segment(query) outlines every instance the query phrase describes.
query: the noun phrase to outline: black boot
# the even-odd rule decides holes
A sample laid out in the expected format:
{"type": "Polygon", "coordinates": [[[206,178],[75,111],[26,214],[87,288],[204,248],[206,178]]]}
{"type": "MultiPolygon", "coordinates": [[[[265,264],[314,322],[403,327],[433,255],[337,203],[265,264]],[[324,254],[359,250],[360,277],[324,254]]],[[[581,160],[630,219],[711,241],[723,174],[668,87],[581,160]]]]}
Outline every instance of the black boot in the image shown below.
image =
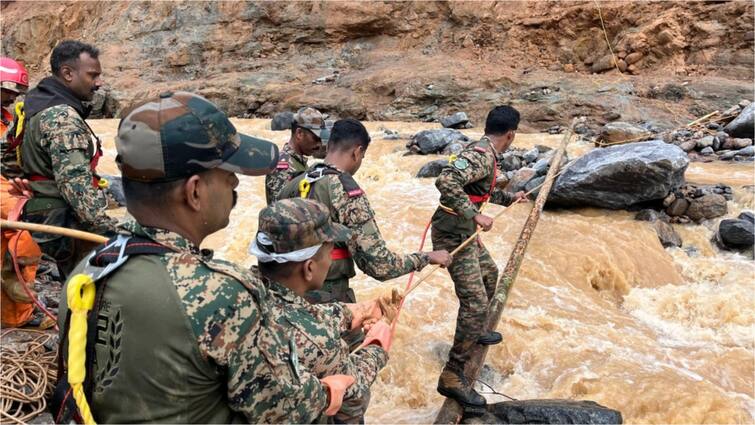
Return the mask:
{"type": "Polygon", "coordinates": [[[438,383],[437,390],[443,396],[453,399],[465,407],[482,407],[486,406],[486,401],[484,397],[474,390],[468,382],[463,374],[446,366],[441,373],[438,383]]]}
{"type": "Polygon", "coordinates": [[[502,335],[498,332],[494,331],[490,331],[480,336],[477,341],[477,344],[482,345],[494,345],[498,344],[502,342],[502,335]]]}

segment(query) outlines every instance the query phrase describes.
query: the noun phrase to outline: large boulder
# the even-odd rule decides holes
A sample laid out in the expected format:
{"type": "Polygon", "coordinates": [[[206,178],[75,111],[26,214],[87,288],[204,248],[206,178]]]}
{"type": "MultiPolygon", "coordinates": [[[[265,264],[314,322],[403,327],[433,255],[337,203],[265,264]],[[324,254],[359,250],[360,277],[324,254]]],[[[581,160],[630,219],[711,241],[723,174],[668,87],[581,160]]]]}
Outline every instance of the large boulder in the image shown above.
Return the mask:
{"type": "Polygon", "coordinates": [[[745,214],[741,214],[739,219],[726,219],[721,221],[719,225],[718,234],[721,241],[725,246],[737,248],[742,247],[752,247],[755,242],[755,225],[752,221],[741,217],[745,214]]]}
{"type": "Polygon", "coordinates": [[[427,163],[423,165],[417,173],[416,177],[420,178],[424,178],[437,177],[440,173],[444,166],[448,165],[448,160],[444,159],[439,159],[427,163]]]}
{"type": "Polygon", "coordinates": [[[599,141],[607,143],[618,143],[630,140],[635,140],[647,137],[650,137],[651,133],[644,128],[629,123],[617,121],[605,124],[601,129],[598,138],[599,141]]]}
{"type": "Polygon", "coordinates": [[[752,103],[747,106],[744,109],[736,118],[724,127],[724,131],[732,137],[753,139],[755,136],[755,103],[752,103]]]}
{"type": "Polygon", "coordinates": [[[470,424],[600,424],[623,424],[623,419],[620,412],[600,405],[592,401],[580,400],[518,400],[514,401],[506,401],[487,405],[483,414],[478,416],[476,412],[465,413],[461,423],[470,424]]]}
{"type": "Polygon", "coordinates": [[[291,126],[294,120],[294,114],[291,112],[279,112],[281,113],[276,113],[271,121],[271,130],[276,131],[281,131],[291,129],[291,126]]]}
{"type": "Polygon", "coordinates": [[[451,115],[441,118],[440,121],[441,125],[445,128],[449,128],[456,129],[465,128],[469,122],[469,119],[466,113],[462,112],[457,112],[451,115]]]}
{"type": "Polygon", "coordinates": [[[455,142],[468,142],[469,138],[459,131],[452,129],[434,129],[430,130],[424,130],[419,132],[412,136],[411,140],[407,144],[407,148],[421,154],[429,154],[441,152],[448,145],[455,142]]]}
{"type": "Polygon", "coordinates": [[[593,150],[572,163],[557,180],[548,200],[549,204],[567,206],[593,206],[614,209],[623,209],[642,202],[663,199],[673,190],[680,187],[684,181],[684,173],[689,163],[687,155],[678,147],[659,140],[628,144],[593,150]]]}

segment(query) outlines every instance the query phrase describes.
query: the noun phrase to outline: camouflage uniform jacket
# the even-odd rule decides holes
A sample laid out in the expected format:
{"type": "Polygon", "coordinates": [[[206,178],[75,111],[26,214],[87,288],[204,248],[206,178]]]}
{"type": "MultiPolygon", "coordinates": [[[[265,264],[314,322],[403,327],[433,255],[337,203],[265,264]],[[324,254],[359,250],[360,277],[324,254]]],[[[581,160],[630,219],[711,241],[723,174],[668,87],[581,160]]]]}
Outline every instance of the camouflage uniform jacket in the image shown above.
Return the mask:
{"type": "MultiPolygon", "coordinates": [[[[307,176],[320,173],[325,167],[330,172],[312,183],[308,198],[317,200],[329,208],[332,221],[344,225],[352,230],[355,236],[347,245],[351,258],[334,260],[328,273],[328,280],[354,277],[354,262],[366,274],[378,280],[382,281],[398,277],[411,272],[423,269],[429,262],[428,255],[420,252],[406,255],[399,255],[389,250],[379,231],[375,218],[375,214],[365,194],[350,175],[330,165],[320,163],[313,166],[306,173],[299,176],[287,184],[281,194],[281,199],[300,197],[299,182],[307,176]]],[[[340,243],[335,246],[341,249],[340,243]]]]}
{"type": "MultiPolygon", "coordinates": [[[[475,232],[476,228],[473,217],[480,213],[481,202],[473,204],[468,195],[483,195],[490,192],[495,178],[496,157],[497,153],[489,139],[483,136],[480,141],[470,144],[453,159],[448,167],[444,167],[436,180],[435,184],[440,193],[440,205],[453,210],[454,214],[451,214],[440,207],[435,212],[432,219],[433,230],[464,235],[470,235],[475,232]]],[[[512,199],[511,194],[498,190],[494,190],[491,200],[503,204],[510,204],[512,199]]]]}
{"type": "MultiPolygon", "coordinates": [[[[290,331],[279,326],[271,309],[269,294],[264,285],[255,275],[230,263],[212,258],[212,251],[200,249],[180,235],[161,229],[142,227],[131,220],[119,226],[120,233],[136,235],[147,238],[171,250],[167,255],[134,255],[97,287],[103,299],[99,313],[94,388],[91,403],[95,419],[103,423],[163,422],[192,423],[284,422],[305,423],[316,420],[327,406],[327,395],[317,378],[298,365],[293,341],[286,338],[290,331]]],[[[67,312],[64,287],[60,312],[67,312]]],[[[59,318],[61,326],[67,320],[63,314],[59,318]]]]}
{"type": "Polygon", "coordinates": [[[298,154],[288,142],[282,148],[276,169],[265,177],[266,199],[268,205],[280,199],[281,192],[287,183],[297,176],[305,172],[307,168],[307,160],[306,156],[298,154]]]}
{"type": "MultiPolygon", "coordinates": [[[[40,176],[49,180],[32,181],[31,185],[38,203],[48,202],[44,198],[51,198],[56,202],[55,206],[68,205],[77,219],[86,229],[99,233],[113,232],[118,221],[106,215],[107,201],[106,194],[92,185],[93,174],[90,168],[90,160],[93,156],[97,147],[93,141],[91,132],[83,119],[72,106],[61,104],[43,110],[31,117],[24,132],[24,140],[21,146],[21,162],[25,176],[40,176]]],[[[33,200],[27,203],[26,211],[30,211],[33,200]]]]}
{"type": "Polygon", "coordinates": [[[388,353],[376,345],[370,345],[356,352],[350,354],[348,345],[341,337],[351,330],[352,312],[341,303],[312,304],[282,285],[265,279],[265,283],[272,295],[276,320],[281,326],[294,329],[292,338],[296,343],[299,363],[306,369],[320,378],[330,375],[341,374],[354,376],[356,381],[346,392],[345,399],[362,399],[369,394],[369,388],[376,378],[378,373],[388,362],[388,353]]]}

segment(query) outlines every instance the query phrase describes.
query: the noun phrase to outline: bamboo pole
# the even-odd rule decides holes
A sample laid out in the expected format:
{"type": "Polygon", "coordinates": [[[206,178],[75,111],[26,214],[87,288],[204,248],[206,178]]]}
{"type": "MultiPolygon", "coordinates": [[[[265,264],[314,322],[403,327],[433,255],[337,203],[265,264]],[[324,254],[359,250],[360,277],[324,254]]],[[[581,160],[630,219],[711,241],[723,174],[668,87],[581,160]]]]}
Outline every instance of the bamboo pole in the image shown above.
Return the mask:
{"type": "Polygon", "coordinates": [[[83,231],[55,226],[24,222],[4,220],[0,220],[0,228],[5,229],[25,230],[35,232],[40,232],[64,236],[87,241],[97,243],[103,243],[107,242],[108,238],[100,235],[83,231]]]}
{"type": "MultiPolygon", "coordinates": [[[[496,329],[507,300],[509,292],[516,278],[526,251],[529,241],[533,234],[548,196],[556,177],[558,168],[572,134],[572,126],[566,132],[556,153],[553,158],[544,183],[514,247],[502,275],[499,279],[495,294],[490,306],[487,321],[487,329],[496,329]]],[[[462,419],[464,408],[453,399],[446,398],[435,420],[435,424],[456,424],[462,419]]],[[[473,383],[478,377],[486,358],[488,347],[476,344],[472,346],[470,358],[465,367],[465,374],[473,383]]]]}

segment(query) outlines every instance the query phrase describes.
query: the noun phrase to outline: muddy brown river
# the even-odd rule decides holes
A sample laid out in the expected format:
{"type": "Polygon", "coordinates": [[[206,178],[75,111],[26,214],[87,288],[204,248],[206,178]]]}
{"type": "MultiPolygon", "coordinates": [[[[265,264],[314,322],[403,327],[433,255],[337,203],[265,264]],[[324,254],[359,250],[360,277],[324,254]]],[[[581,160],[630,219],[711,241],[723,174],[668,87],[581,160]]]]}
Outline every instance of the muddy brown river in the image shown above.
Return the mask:
{"type": "MultiPolygon", "coordinates": [[[[682,248],[663,249],[648,222],[634,221],[632,213],[589,208],[543,213],[498,328],[505,342],[489,350],[488,363],[495,370],[485,377],[497,391],[518,399],[544,398],[587,399],[621,411],[626,423],[753,423],[755,419],[755,326],[755,264],[742,255],[718,250],[710,242],[718,220],[698,225],[673,225],[685,241],[682,248]]],[[[452,338],[458,305],[448,273],[439,271],[412,293],[407,301],[395,337],[389,364],[375,383],[366,421],[374,423],[431,423],[443,400],[434,388],[452,338]]],[[[403,138],[438,124],[375,122],[366,124],[375,139],[356,178],[368,195],[387,245],[402,253],[417,250],[423,229],[437,204],[438,196],[432,180],[412,177],[424,163],[439,156],[403,156],[405,140],[381,140],[381,127],[399,131],[403,138]]],[[[203,246],[216,249],[219,256],[248,266],[256,261],[247,254],[247,247],[255,231],[258,211],[264,206],[263,178],[240,177],[239,200],[228,228],[211,236],[203,246]]],[[[686,180],[695,183],[724,183],[734,186],[734,200],[729,202],[729,217],[755,207],[752,187],[755,174],[752,163],[691,163],[686,180]]],[[[503,269],[532,203],[513,206],[482,239],[503,269]]],[[[105,156],[100,172],[116,174],[114,140],[118,120],[89,121],[105,143],[105,156]]],[[[404,287],[406,276],[382,284],[360,273],[351,283],[359,298],[372,297],[393,286],[404,287]]],[[[269,120],[238,120],[233,120],[238,130],[283,144],[290,133],[269,131],[269,120]]],[[[518,134],[513,146],[528,148],[538,143],[556,147],[561,136],[518,134]]],[[[593,148],[587,142],[573,142],[568,149],[572,158],[593,148]]],[[[480,137],[481,129],[464,130],[471,137],[480,137]]],[[[487,395],[489,402],[504,400],[498,395],[487,395]]],[[[500,207],[492,205],[488,211],[493,215],[500,207]]]]}

